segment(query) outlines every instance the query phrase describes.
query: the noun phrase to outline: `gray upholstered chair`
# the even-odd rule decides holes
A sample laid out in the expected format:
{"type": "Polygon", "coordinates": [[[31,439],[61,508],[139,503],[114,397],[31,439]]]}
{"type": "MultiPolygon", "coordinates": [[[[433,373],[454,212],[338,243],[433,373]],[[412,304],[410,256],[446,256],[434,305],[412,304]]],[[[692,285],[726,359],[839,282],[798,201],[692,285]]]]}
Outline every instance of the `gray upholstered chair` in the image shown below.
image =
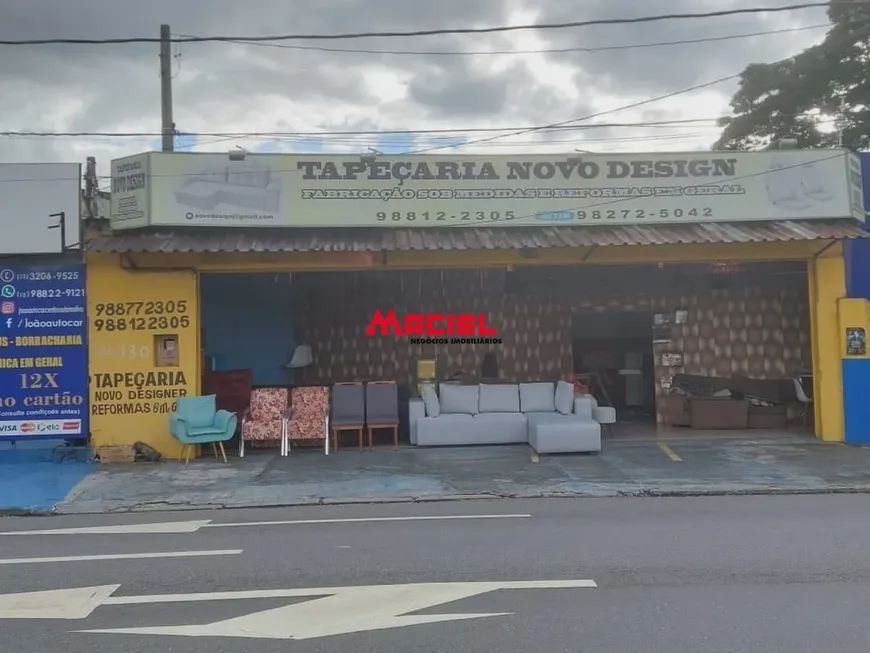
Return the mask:
{"type": "Polygon", "coordinates": [[[368,447],[372,449],[373,431],[381,429],[392,429],[394,447],[398,449],[399,410],[397,386],[395,382],[371,382],[366,385],[365,395],[366,413],[366,424],[368,432],[368,447]]]}
{"type": "Polygon", "coordinates": [[[357,433],[359,449],[363,450],[363,444],[365,421],[365,408],[366,404],[364,384],[360,383],[338,383],[333,386],[332,393],[331,415],[330,424],[332,430],[333,448],[337,452],[340,446],[339,439],[341,433],[345,431],[353,431],[357,433]]]}

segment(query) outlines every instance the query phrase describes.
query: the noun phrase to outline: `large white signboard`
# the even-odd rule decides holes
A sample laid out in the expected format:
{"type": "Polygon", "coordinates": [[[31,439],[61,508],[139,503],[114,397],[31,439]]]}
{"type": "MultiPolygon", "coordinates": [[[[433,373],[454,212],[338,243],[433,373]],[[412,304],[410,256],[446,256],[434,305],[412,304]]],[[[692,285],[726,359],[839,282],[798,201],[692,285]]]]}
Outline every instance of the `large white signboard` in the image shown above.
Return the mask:
{"type": "Polygon", "coordinates": [[[845,150],[754,151],[585,155],[401,156],[250,154],[241,159],[224,154],[154,153],[113,162],[113,227],[126,228],[143,226],[294,227],[405,227],[518,226],[593,226],[864,218],[859,158],[845,150]]]}
{"type": "Polygon", "coordinates": [[[81,186],[81,165],[76,163],[48,163],[0,164],[0,255],[31,254],[55,254],[71,248],[79,248],[81,241],[80,216],[81,186]],[[62,229],[60,213],[65,223],[62,229]]]}

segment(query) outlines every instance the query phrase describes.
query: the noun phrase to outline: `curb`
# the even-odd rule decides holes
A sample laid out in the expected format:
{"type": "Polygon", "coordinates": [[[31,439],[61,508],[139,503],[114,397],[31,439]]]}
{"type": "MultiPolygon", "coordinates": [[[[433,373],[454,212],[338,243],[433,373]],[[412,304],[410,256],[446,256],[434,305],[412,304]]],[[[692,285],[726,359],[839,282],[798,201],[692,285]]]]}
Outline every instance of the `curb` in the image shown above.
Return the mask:
{"type": "Polygon", "coordinates": [[[0,508],[0,518],[5,517],[26,517],[51,516],[55,514],[54,509],[39,509],[17,508],[0,508]]]}
{"type": "Polygon", "coordinates": [[[560,492],[554,491],[519,493],[504,493],[454,494],[413,496],[311,497],[275,502],[228,504],[209,503],[198,504],[158,502],[98,510],[77,510],[72,506],[65,510],[56,508],[50,511],[5,509],[0,510],[0,516],[44,516],[84,514],[113,514],[218,510],[263,509],[323,506],[412,504],[529,499],[658,498],[720,497],[737,496],[791,496],[857,494],[870,494],[870,486],[844,487],[834,486],[817,488],[788,488],[784,487],[717,489],[706,490],[700,489],[671,490],[657,489],[617,490],[604,490],[593,492],[560,492]]]}

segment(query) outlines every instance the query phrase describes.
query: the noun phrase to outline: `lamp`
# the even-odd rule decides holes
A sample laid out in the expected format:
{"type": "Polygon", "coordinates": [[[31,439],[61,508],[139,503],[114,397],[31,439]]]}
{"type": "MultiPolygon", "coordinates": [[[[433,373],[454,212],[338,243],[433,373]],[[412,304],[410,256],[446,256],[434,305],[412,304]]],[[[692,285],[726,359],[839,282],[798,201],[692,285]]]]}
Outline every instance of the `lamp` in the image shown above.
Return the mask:
{"type": "Polygon", "coordinates": [[[377,159],[377,157],[383,155],[383,153],[376,149],[372,148],[368,148],[368,149],[360,154],[360,161],[368,165],[373,164],[377,159]]]}
{"type": "Polygon", "coordinates": [[[776,140],[769,144],[766,149],[773,150],[792,150],[799,149],[799,142],[797,138],[789,136],[776,140]]]}
{"type": "Polygon", "coordinates": [[[287,368],[294,369],[306,367],[313,364],[313,356],[311,348],[306,345],[298,345],[295,349],[292,357],[290,361],[286,366],[287,368]]]}

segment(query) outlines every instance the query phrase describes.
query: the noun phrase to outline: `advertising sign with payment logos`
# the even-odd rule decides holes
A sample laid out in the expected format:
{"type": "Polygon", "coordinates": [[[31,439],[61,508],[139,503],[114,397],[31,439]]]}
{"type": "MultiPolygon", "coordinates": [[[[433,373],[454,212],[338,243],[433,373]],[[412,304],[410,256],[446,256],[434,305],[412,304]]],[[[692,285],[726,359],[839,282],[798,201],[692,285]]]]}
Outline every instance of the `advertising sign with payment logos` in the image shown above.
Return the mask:
{"type": "Polygon", "coordinates": [[[85,277],[84,265],[77,263],[43,264],[9,264],[0,262],[0,441],[36,438],[71,439],[87,438],[88,432],[88,370],[85,277]]]}

